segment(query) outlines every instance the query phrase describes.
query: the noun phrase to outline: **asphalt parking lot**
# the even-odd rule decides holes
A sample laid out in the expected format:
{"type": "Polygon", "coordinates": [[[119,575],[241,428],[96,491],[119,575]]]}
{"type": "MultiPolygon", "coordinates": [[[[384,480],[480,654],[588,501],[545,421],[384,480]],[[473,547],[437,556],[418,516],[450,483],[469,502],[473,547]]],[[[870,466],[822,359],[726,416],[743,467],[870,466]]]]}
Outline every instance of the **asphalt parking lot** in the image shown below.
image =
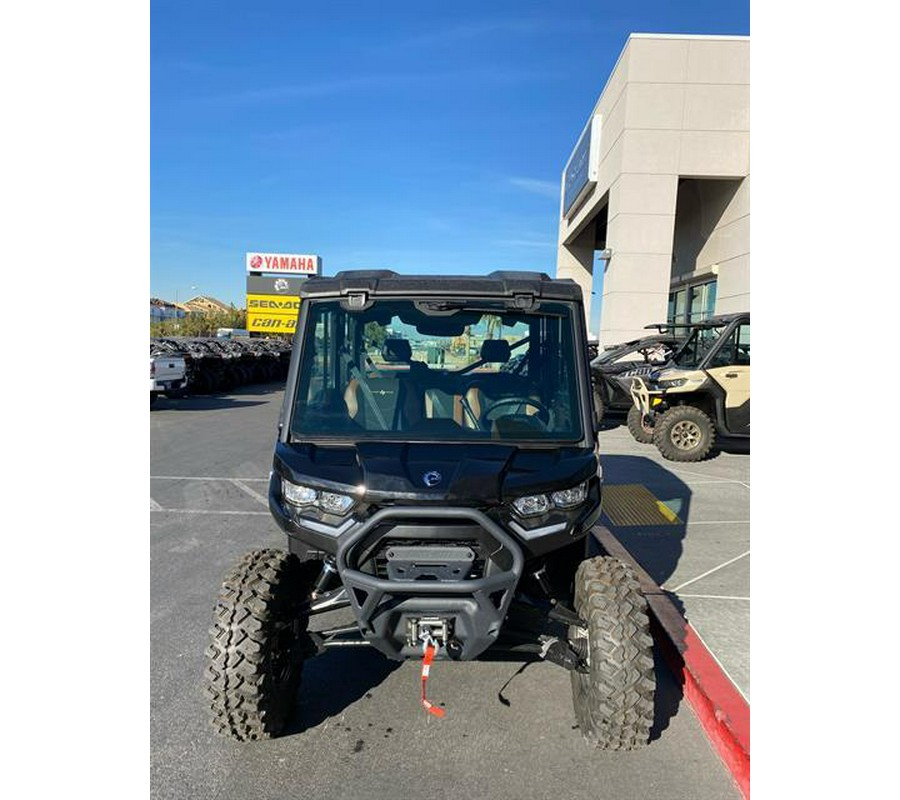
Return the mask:
{"type": "MultiPolygon", "coordinates": [[[[331,651],[307,664],[289,734],[275,741],[239,744],[216,737],[208,724],[200,685],[212,605],[223,572],[245,550],[266,546],[284,547],[284,537],[269,517],[264,499],[282,387],[250,387],[225,396],[162,400],[151,414],[150,534],[151,538],[151,795],[155,798],[282,798],[293,794],[320,798],[471,797],[510,798],[662,798],[704,800],[740,797],[737,788],[705,737],[675,680],[659,660],[656,722],[650,747],[629,754],[591,751],[575,727],[568,676],[561,668],[545,663],[497,662],[437,663],[429,685],[429,696],[446,704],[446,719],[428,719],[419,706],[419,664],[390,662],[377,653],[361,649],[331,651]]],[[[672,590],[695,627],[745,693],[749,694],[748,639],[740,625],[748,625],[749,602],[721,598],[750,596],[741,582],[748,571],[749,542],[747,456],[727,453],[686,470],[664,463],[652,447],[635,444],[623,427],[612,427],[601,435],[606,480],[610,485],[641,484],[670,509],[679,522],[653,528],[610,526],[657,581],[672,590]]],[[[316,621],[321,627],[338,621],[334,616],[316,621]]]]}

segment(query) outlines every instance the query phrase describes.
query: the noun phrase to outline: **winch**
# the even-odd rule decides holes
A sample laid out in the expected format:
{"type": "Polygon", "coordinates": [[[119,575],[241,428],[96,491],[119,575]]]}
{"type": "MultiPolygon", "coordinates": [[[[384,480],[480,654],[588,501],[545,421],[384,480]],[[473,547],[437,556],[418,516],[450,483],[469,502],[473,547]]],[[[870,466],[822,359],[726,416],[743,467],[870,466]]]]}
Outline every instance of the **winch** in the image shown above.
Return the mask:
{"type": "Polygon", "coordinates": [[[423,617],[419,618],[408,618],[407,623],[407,643],[412,647],[418,646],[424,641],[433,641],[439,646],[445,646],[452,635],[452,624],[451,620],[435,617],[423,617]]]}

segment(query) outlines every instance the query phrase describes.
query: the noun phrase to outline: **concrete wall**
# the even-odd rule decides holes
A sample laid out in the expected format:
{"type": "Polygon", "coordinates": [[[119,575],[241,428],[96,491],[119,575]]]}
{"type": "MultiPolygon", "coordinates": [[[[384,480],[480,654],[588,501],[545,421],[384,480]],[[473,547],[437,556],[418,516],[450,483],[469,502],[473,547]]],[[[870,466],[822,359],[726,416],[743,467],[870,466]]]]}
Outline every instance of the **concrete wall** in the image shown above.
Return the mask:
{"type": "Polygon", "coordinates": [[[750,179],[748,175],[741,183],[725,209],[719,222],[701,254],[699,261],[718,264],[718,276],[716,313],[720,314],[750,310],[750,179]]]}
{"type": "Polygon", "coordinates": [[[749,178],[742,180],[698,179],[682,179],[679,184],[674,234],[672,275],[673,285],[713,276],[721,264],[744,255],[749,256],[749,178]]]}
{"type": "MultiPolygon", "coordinates": [[[[591,193],[567,220],[561,209],[557,276],[575,278],[583,287],[592,285],[593,253],[588,251],[586,234],[600,210],[608,205],[608,231],[606,246],[614,251],[604,278],[600,337],[604,346],[643,334],[644,325],[666,319],[671,274],[679,176],[742,179],[749,174],[749,38],[632,35],[629,39],[593,111],[603,116],[598,180],[591,193]]],[[[721,245],[750,221],[722,213],[735,227],[709,239],[710,250],[702,258],[714,258],[717,246],[729,257],[720,263],[720,284],[726,272],[727,303],[739,301],[750,290],[741,277],[749,274],[749,245],[721,245]]]]}

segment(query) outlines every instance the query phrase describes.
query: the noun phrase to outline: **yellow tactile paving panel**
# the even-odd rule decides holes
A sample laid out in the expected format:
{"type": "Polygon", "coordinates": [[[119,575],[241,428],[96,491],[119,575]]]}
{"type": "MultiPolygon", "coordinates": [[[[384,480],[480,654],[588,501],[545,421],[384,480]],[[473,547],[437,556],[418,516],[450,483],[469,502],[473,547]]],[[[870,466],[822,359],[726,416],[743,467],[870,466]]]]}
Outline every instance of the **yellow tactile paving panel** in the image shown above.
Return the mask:
{"type": "Polygon", "coordinates": [[[602,490],[603,510],[611,523],[616,526],[639,526],[678,525],[681,521],[677,515],[642,484],[625,484],[623,485],[605,485],[602,490]]]}

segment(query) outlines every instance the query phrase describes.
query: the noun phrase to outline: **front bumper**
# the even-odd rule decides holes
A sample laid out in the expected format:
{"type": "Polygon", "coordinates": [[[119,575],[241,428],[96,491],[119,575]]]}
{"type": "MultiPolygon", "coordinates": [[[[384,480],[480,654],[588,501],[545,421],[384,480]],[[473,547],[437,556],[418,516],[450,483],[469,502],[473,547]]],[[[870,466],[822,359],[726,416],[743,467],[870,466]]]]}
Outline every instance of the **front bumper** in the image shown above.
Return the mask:
{"type": "Polygon", "coordinates": [[[456,657],[462,660],[475,658],[496,641],[524,567],[524,555],[519,545],[494,522],[479,510],[464,508],[397,507],[379,510],[339,543],[336,561],[339,576],[346,590],[363,637],[388,656],[397,660],[421,655],[421,642],[410,642],[408,633],[415,621],[425,617],[445,620],[455,645],[456,657]],[[400,580],[381,577],[361,569],[370,554],[378,550],[381,543],[407,531],[414,533],[416,540],[431,539],[444,541],[453,527],[476,534],[487,556],[482,577],[450,580],[400,580]],[[403,526],[403,521],[416,521],[416,526],[403,526]],[[421,524],[425,519],[433,521],[431,526],[421,524]]]}
{"type": "Polygon", "coordinates": [[[649,415],[665,403],[666,389],[657,387],[653,384],[649,384],[640,377],[636,377],[632,379],[630,391],[632,401],[635,406],[641,413],[642,417],[649,415]]]}
{"type": "Polygon", "coordinates": [[[155,392],[164,393],[170,391],[176,391],[185,387],[187,383],[186,377],[185,379],[164,381],[159,381],[151,379],[150,384],[150,391],[155,392]]]}

